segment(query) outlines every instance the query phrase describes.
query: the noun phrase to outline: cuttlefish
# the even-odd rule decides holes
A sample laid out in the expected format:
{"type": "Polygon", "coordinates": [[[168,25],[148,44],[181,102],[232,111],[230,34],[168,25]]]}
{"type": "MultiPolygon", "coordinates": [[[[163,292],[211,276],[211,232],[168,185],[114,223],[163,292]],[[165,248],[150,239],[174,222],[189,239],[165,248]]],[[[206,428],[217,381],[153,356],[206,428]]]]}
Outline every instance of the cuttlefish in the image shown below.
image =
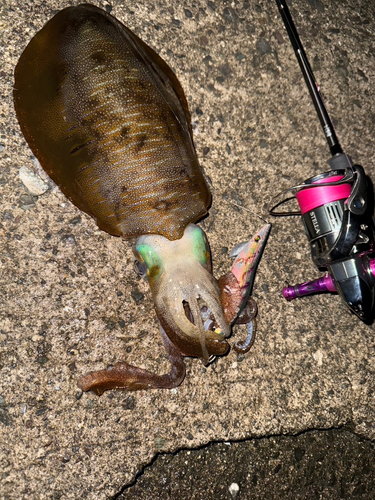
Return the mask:
{"type": "Polygon", "coordinates": [[[225,354],[230,346],[227,341],[234,321],[251,322],[256,310],[248,295],[255,270],[271,226],[266,225],[240,252],[231,270],[218,281],[213,276],[210,250],[206,235],[195,223],[205,216],[211,203],[211,194],[204,174],[198,162],[193,142],[188,105],[182,88],[175,75],[163,59],[126,27],[106,12],[94,6],[85,4],[61,10],[34,36],[23,52],[15,69],[14,103],[21,129],[30,147],[43,168],[66,196],[81,210],[94,218],[99,228],[112,235],[134,240],[133,251],[138,271],[148,279],[161,329],[162,339],[172,365],[170,373],[159,375],[123,362],[106,369],[82,375],[77,385],[84,391],[92,390],[100,394],[106,389],[119,388],[130,390],[175,387],[181,383],[185,375],[183,356],[199,357],[206,365],[213,356],[225,354]]]}

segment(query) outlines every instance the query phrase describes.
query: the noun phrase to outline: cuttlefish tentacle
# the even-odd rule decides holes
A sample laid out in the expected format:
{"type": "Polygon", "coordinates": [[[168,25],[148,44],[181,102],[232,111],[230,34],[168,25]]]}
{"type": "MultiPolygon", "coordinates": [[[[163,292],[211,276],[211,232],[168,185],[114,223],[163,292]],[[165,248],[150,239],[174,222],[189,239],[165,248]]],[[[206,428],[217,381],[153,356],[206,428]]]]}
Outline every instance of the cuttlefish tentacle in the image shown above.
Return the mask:
{"type": "Polygon", "coordinates": [[[120,362],[107,369],[89,372],[80,378],[78,384],[79,388],[84,391],[93,391],[100,396],[104,391],[112,389],[126,389],[127,391],[144,390],[156,388],[174,388],[180,385],[184,379],[186,370],[184,361],[180,353],[169,339],[161,326],[161,335],[164,347],[171,364],[171,369],[169,373],[162,375],[155,374],[147,370],[136,367],[125,362],[120,362]]]}

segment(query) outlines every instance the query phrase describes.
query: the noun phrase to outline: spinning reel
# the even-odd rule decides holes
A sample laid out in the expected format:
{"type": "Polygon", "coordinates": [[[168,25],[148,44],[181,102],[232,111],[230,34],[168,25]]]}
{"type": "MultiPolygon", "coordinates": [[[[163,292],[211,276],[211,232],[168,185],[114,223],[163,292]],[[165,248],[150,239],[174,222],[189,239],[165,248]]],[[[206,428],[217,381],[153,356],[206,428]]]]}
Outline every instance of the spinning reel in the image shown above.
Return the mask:
{"type": "Polygon", "coordinates": [[[299,297],[326,291],[339,293],[351,311],[363,321],[367,323],[372,321],[374,312],[375,284],[375,231],[373,215],[373,192],[372,185],[361,166],[353,164],[349,156],[343,152],[335,132],[334,127],[326,109],[285,0],[275,0],[281,15],[322,126],[332,157],[328,162],[331,171],[312,177],[280,194],[285,196],[288,192],[296,197],[301,212],[275,212],[276,208],[285,202],[285,198],[270,209],[270,213],[277,216],[294,215],[301,215],[306,234],[310,243],[312,259],[316,266],[327,270],[324,276],[310,282],[283,288],[283,296],[289,301],[299,297]]]}

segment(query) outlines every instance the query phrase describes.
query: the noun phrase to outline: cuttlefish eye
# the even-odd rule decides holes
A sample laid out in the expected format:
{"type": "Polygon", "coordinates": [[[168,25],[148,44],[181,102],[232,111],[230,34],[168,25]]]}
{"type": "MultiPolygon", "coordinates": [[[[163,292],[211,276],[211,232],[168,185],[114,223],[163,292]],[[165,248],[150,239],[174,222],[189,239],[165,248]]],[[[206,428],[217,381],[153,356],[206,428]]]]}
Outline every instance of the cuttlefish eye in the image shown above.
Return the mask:
{"type": "Polygon", "coordinates": [[[145,263],[139,260],[135,259],[134,260],[134,264],[133,262],[135,272],[141,277],[144,277],[147,273],[147,269],[145,263]]]}
{"type": "Polygon", "coordinates": [[[135,245],[133,251],[136,259],[135,262],[135,268],[136,272],[140,275],[145,275],[146,273],[149,280],[153,278],[158,279],[160,275],[164,269],[162,257],[160,248],[144,243],[139,243],[135,245]]]}

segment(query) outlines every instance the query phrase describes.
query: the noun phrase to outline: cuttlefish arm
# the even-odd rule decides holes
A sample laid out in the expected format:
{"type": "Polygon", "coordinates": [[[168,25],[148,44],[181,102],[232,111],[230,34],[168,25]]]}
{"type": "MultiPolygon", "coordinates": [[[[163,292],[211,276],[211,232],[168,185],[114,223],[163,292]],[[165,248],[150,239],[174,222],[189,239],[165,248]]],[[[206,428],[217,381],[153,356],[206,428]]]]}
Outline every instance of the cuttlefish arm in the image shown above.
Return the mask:
{"type": "Polygon", "coordinates": [[[249,305],[249,296],[256,269],[269,232],[269,224],[264,228],[246,245],[242,246],[229,272],[218,281],[213,277],[209,246],[204,232],[197,225],[189,224],[180,240],[171,241],[159,235],[146,235],[138,238],[133,248],[138,271],[146,275],[150,285],[157,315],[161,325],[162,339],[172,366],[171,371],[164,375],[158,375],[125,363],[118,363],[108,369],[89,373],[80,378],[79,387],[85,391],[92,390],[99,394],[108,389],[121,388],[128,390],[177,387],[183,380],[185,373],[183,356],[199,357],[207,365],[211,356],[225,354],[229,348],[226,338],[230,335],[231,324],[237,321],[251,323],[254,313],[249,305]]]}
{"type": "Polygon", "coordinates": [[[167,335],[182,355],[201,358],[206,364],[211,355],[221,355],[226,353],[229,347],[225,339],[230,335],[230,326],[224,314],[220,300],[220,290],[217,280],[213,277],[210,250],[206,236],[202,229],[193,224],[189,224],[185,230],[183,237],[179,240],[171,241],[159,235],[150,235],[142,236],[137,239],[133,250],[137,261],[144,266],[152,293],[157,316],[167,335]],[[205,328],[201,312],[202,308],[209,308],[214,318],[211,329],[205,328]]]}
{"type": "Polygon", "coordinates": [[[204,232],[196,225],[189,223],[182,238],[172,241],[160,235],[145,235],[136,239],[133,249],[138,273],[146,275],[151,289],[156,312],[162,328],[162,339],[172,366],[170,373],[161,376],[125,363],[118,363],[108,369],[89,373],[80,378],[79,387],[84,391],[92,390],[99,394],[108,389],[119,388],[130,390],[157,388],[172,388],[178,386],[184,378],[185,367],[181,356],[199,357],[207,364],[211,355],[221,355],[227,352],[229,345],[224,339],[230,335],[230,326],[225,317],[220,300],[220,288],[212,273],[211,257],[208,242],[204,232]],[[210,327],[206,328],[201,313],[202,309],[209,309],[214,320],[210,322],[210,327]]]}
{"type": "Polygon", "coordinates": [[[136,367],[125,362],[116,363],[113,367],[103,370],[89,372],[80,378],[78,384],[79,388],[84,391],[92,391],[99,395],[107,390],[123,388],[128,391],[143,390],[154,388],[159,388],[170,389],[179,386],[184,379],[186,370],[183,358],[161,327],[161,335],[164,347],[171,364],[171,369],[169,373],[162,375],[155,374],[147,370],[136,367]]]}

